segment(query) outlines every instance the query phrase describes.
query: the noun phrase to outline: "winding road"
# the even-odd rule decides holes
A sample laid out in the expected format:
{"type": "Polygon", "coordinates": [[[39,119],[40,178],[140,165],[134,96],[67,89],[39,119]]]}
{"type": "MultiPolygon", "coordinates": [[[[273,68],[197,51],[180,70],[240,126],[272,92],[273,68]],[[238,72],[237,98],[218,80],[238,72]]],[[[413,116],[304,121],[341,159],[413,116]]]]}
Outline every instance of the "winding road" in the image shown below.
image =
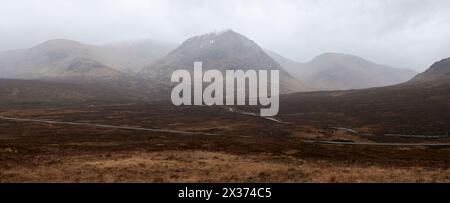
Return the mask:
{"type": "Polygon", "coordinates": [[[3,116],[0,116],[0,119],[3,120],[13,121],[20,122],[33,122],[38,123],[57,124],[70,125],[87,126],[91,127],[108,128],[114,129],[133,130],[140,131],[159,132],[170,133],[174,134],[195,135],[218,135],[216,134],[211,133],[195,132],[186,131],[174,130],[167,129],[147,128],[138,127],[124,126],[120,126],[101,124],[86,123],[74,122],[56,121],[40,119],[17,118],[3,116]]]}
{"type": "MultiPolygon", "coordinates": [[[[176,134],[191,135],[205,135],[209,136],[218,134],[198,132],[165,129],[149,128],[136,127],[126,126],[121,126],[101,124],[87,123],[74,122],[58,121],[39,119],[19,118],[8,117],[4,116],[0,116],[0,120],[3,120],[19,122],[27,122],[42,123],[53,124],[72,125],[93,127],[104,128],[116,129],[129,130],[143,131],[154,132],[160,132],[176,134]]],[[[450,147],[450,143],[386,143],[364,142],[354,142],[317,140],[304,140],[305,143],[318,144],[344,145],[355,145],[378,146],[395,146],[402,147],[400,146],[409,147],[417,146],[430,147],[450,147]]],[[[253,116],[260,116],[252,113],[243,112],[235,112],[238,113],[253,116]]],[[[274,119],[269,119],[275,122],[282,123],[281,121],[274,119]]]]}
{"type": "Polygon", "coordinates": [[[256,113],[240,111],[228,108],[227,107],[227,111],[234,113],[236,113],[249,116],[258,117],[262,119],[268,120],[273,122],[285,124],[289,124],[286,122],[284,122],[276,118],[272,117],[265,117],[260,115],[256,113]]]}

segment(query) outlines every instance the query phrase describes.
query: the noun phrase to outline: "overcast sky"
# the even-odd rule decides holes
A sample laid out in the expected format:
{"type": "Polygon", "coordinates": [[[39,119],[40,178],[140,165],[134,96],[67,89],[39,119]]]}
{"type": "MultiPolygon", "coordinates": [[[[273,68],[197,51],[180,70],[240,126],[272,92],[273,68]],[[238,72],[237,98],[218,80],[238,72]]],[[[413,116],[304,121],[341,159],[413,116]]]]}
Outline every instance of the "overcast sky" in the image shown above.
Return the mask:
{"type": "Polygon", "coordinates": [[[289,58],[302,62],[308,61],[322,52],[337,52],[353,54],[379,63],[401,68],[408,68],[421,71],[429,67],[433,62],[450,56],[450,1],[446,0],[288,0],[222,0],[125,0],[0,0],[0,50],[27,48],[49,39],[58,38],[65,38],[91,44],[100,44],[118,41],[149,38],[162,41],[180,42],[192,36],[230,28],[245,35],[263,47],[277,52],[289,58]]]}

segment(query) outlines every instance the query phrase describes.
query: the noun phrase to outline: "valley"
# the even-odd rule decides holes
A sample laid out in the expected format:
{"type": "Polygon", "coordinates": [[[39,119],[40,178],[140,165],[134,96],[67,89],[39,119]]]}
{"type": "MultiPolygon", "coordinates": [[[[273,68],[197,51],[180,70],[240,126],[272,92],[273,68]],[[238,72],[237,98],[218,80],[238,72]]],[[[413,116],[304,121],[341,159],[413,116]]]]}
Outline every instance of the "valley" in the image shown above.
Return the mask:
{"type": "Polygon", "coordinates": [[[444,143],[450,143],[450,137],[405,137],[363,136],[329,126],[317,125],[294,125],[289,119],[285,124],[255,116],[232,112],[225,108],[188,106],[175,108],[162,102],[152,104],[132,104],[95,106],[85,105],[55,107],[51,106],[28,106],[0,108],[2,117],[27,118],[28,120],[0,120],[0,182],[360,182],[449,182],[450,147],[444,143]],[[333,142],[360,143],[372,143],[367,145],[351,145],[333,144],[333,142]],[[415,143],[443,143],[439,146],[414,144],[415,143]],[[71,125],[71,123],[94,123],[103,125],[71,125]],[[383,142],[397,143],[400,145],[376,145],[383,142]],[[57,122],[32,122],[34,121],[59,121],[57,122]],[[141,130],[146,128],[163,130],[141,130]]]}
{"type": "MultiPolygon", "coordinates": [[[[95,46],[68,40],[50,40],[29,49],[0,52],[0,162],[0,182],[450,182],[450,58],[439,60],[421,73],[380,65],[352,55],[330,53],[322,54],[306,64],[297,63],[260,47],[257,43],[231,29],[191,37],[178,46],[149,42],[95,46]],[[268,106],[261,105],[208,106],[204,105],[174,105],[171,100],[171,91],[175,85],[170,79],[174,70],[185,69],[186,76],[195,71],[191,69],[195,61],[202,61],[204,70],[217,69],[218,74],[231,70],[279,71],[279,93],[270,107],[280,106],[272,117],[261,117],[260,110],[268,106]]],[[[199,87],[197,102],[201,104],[203,90],[199,87]]]]}

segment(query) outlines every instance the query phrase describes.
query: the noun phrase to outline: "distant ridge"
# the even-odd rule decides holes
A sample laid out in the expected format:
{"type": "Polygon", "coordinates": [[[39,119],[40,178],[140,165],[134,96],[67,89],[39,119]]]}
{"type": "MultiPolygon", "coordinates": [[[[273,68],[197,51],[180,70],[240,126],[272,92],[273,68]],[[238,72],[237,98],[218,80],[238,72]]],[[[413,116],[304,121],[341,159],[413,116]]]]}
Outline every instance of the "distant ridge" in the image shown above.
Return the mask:
{"type": "Polygon", "coordinates": [[[417,73],[411,70],[394,68],[374,63],[353,55],[337,53],[325,53],[318,56],[308,63],[298,63],[283,57],[280,55],[270,51],[267,52],[275,59],[290,73],[310,85],[315,87],[320,90],[335,90],[360,89],[385,86],[402,83],[407,81],[416,75],[417,73]]]}
{"type": "Polygon", "coordinates": [[[433,64],[429,69],[407,82],[390,86],[356,90],[303,93],[296,93],[283,96],[280,100],[280,114],[282,118],[307,124],[309,122],[319,122],[323,125],[344,126],[355,128],[365,128],[369,127],[376,132],[396,134],[423,135],[450,135],[450,62],[449,57],[433,64]]]}

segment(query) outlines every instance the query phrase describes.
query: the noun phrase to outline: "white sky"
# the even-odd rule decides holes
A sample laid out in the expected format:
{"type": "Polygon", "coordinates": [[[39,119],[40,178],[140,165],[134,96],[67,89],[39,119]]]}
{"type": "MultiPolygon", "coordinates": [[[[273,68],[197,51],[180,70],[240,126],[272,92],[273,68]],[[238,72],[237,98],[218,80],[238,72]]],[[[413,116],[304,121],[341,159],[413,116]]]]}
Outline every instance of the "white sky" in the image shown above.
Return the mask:
{"type": "Polygon", "coordinates": [[[272,0],[109,0],[0,0],[0,50],[27,48],[49,39],[64,38],[92,44],[100,44],[117,41],[149,38],[162,41],[180,42],[192,36],[230,28],[245,35],[265,48],[273,50],[289,58],[302,62],[310,60],[315,56],[324,52],[337,52],[354,54],[378,63],[421,71],[426,69],[434,62],[440,59],[450,57],[450,1],[446,0],[272,0]]]}

